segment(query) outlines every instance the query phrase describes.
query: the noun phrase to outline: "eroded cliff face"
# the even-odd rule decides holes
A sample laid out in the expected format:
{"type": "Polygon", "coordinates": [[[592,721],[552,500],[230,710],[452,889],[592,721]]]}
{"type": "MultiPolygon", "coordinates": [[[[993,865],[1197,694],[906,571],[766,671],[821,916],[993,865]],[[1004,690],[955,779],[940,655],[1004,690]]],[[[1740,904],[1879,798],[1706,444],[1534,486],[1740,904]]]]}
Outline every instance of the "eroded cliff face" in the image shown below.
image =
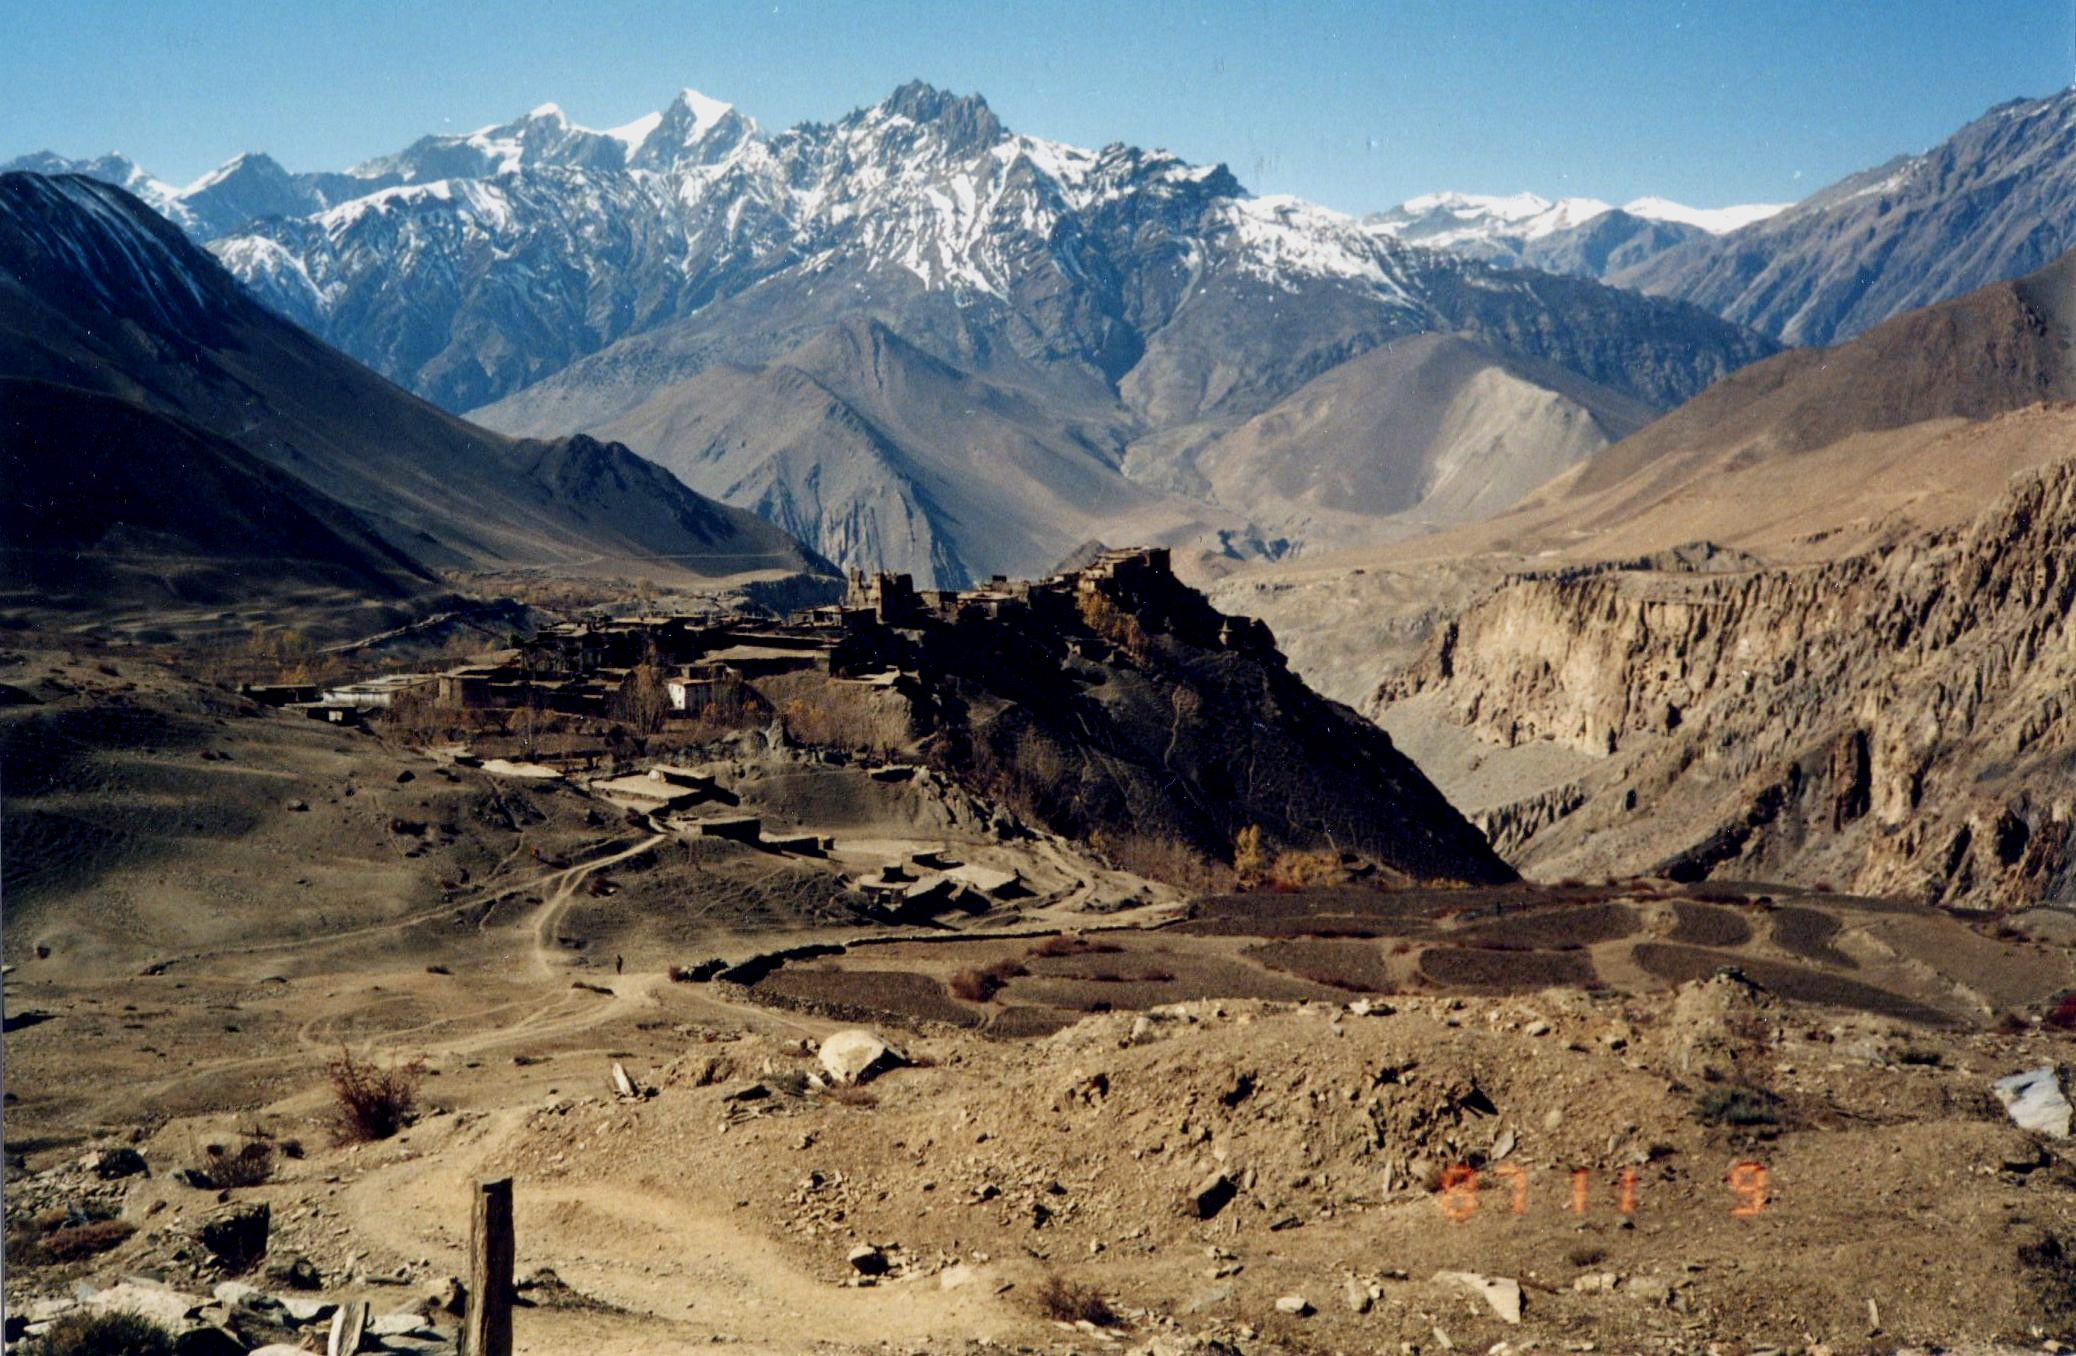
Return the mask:
{"type": "Polygon", "coordinates": [[[1419,661],[1378,688],[1370,713],[1410,699],[1505,749],[1547,740],[1597,756],[1594,769],[1561,787],[1525,787],[1515,803],[1485,808],[1482,827],[1519,864],[1539,875],[1650,872],[1681,877],[1783,878],[1997,909],[2076,895],[2076,459],[2017,477],[2006,494],[1970,524],[1818,566],[1709,573],[1615,568],[1514,577],[1437,632],[1419,661]]]}

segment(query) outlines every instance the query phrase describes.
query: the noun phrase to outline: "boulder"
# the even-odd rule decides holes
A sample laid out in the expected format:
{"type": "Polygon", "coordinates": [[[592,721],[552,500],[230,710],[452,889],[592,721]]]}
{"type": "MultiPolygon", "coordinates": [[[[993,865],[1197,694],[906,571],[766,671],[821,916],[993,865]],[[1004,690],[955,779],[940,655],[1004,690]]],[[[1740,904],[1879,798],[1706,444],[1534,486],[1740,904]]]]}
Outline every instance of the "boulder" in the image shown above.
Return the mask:
{"type": "Polygon", "coordinates": [[[180,1329],[209,1302],[202,1297],[176,1291],[164,1286],[135,1279],[129,1279],[86,1298],[86,1304],[95,1310],[133,1314],[172,1329],[180,1329]]]}
{"type": "Polygon", "coordinates": [[[277,1303],[271,1296],[256,1286],[237,1280],[228,1280],[216,1284],[212,1293],[218,1302],[229,1307],[249,1306],[254,1307],[272,1307],[277,1303]]]}
{"type": "Polygon", "coordinates": [[[1344,1281],[1343,1290],[1344,1301],[1349,1309],[1356,1314],[1365,1314],[1369,1312],[1374,1302],[1369,1284],[1355,1277],[1350,1276],[1344,1281]]]}
{"type": "Polygon", "coordinates": [[[1299,1317],[1307,1316],[1314,1312],[1313,1307],[1304,1296],[1294,1294],[1280,1297],[1275,1301],[1275,1308],[1282,1313],[1299,1317]]]}
{"type": "Polygon", "coordinates": [[[2013,1122],[2023,1129],[2057,1138],[2068,1138],[2076,1111],[2064,1095],[2056,1068],[2048,1066],[2000,1078],[1993,1085],[1993,1091],[2013,1122]]]}
{"type": "Polygon", "coordinates": [[[428,1293],[429,1300],[440,1311],[457,1316],[464,1314],[466,1307],[467,1290],[463,1281],[457,1277],[449,1276],[432,1288],[428,1293]]]}
{"type": "Polygon", "coordinates": [[[229,1271],[243,1271],[257,1263],[266,1253],[272,1211],[266,1202],[248,1202],[213,1212],[198,1223],[193,1232],[194,1240],[229,1271]]]}
{"type": "Polygon", "coordinates": [[[1455,1271],[1436,1272],[1434,1279],[1440,1283],[1457,1285],[1481,1296],[1496,1315],[1506,1323],[1517,1324],[1521,1321],[1522,1305],[1522,1292],[1518,1281],[1510,1278],[1488,1277],[1475,1273],[1455,1271]]]}
{"type": "Polygon", "coordinates": [[[822,1042],[818,1059],[833,1081],[841,1086],[862,1083],[893,1067],[905,1063],[905,1058],[884,1041],[866,1030],[854,1028],[835,1033],[822,1042]]]}
{"type": "Polygon", "coordinates": [[[1190,1208],[1199,1220],[1209,1220],[1218,1215],[1237,1193],[1238,1186],[1229,1175],[1223,1172],[1214,1171],[1202,1180],[1191,1190],[1189,1198],[1190,1208]]]}
{"type": "Polygon", "coordinates": [[[315,1264],[305,1257],[294,1256],[267,1268],[263,1276],[269,1285],[294,1290],[316,1290],[322,1286],[322,1276],[315,1264]]]}
{"type": "Polygon", "coordinates": [[[1673,1286],[1663,1278],[1652,1276],[1633,1277],[1626,1287],[1632,1296],[1643,1303],[1663,1305],[1669,1303],[1673,1296],[1673,1286]]]}
{"type": "Polygon", "coordinates": [[[111,1180],[150,1172],[147,1162],[137,1150],[127,1147],[114,1147],[95,1151],[85,1156],[81,1165],[101,1179],[111,1180]]]}
{"type": "Polygon", "coordinates": [[[173,1356],[245,1356],[247,1346],[232,1332],[213,1324],[185,1329],[175,1336],[172,1346],[173,1356]]]}
{"type": "Polygon", "coordinates": [[[330,1318],[338,1306],[333,1302],[315,1298],[292,1296],[282,1298],[280,1302],[284,1312],[291,1321],[301,1326],[324,1321],[330,1318]]]}
{"type": "Polygon", "coordinates": [[[375,1316],[369,1319],[365,1331],[379,1337],[415,1335],[436,1336],[424,1317],[415,1311],[403,1310],[375,1316]]]}
{"type": "Polygon", "coordinates": [[[877,1276],[886,1274],[889,1269],[889,1261],[882,1249],[870,1244],[861,1244],[850,1251],[847,1259],[851,1268],[860,1275],[877,1276]]]}

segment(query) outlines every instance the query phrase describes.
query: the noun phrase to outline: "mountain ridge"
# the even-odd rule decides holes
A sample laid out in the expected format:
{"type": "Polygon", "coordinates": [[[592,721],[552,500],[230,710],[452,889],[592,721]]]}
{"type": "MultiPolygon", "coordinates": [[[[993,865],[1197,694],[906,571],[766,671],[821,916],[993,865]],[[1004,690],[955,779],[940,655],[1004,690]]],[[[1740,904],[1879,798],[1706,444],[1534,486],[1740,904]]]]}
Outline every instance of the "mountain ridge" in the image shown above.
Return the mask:
{"type": "MultiPolygon", "coordinates": [[[[551,567],[579,572],[621,572],[687,584],[827,572],[827,566],[751,515],[704,500],[625,449],[583,438],[512,441],[470,426],[366,371],[253,303],[219,264],[133,196],[94,180],[12,173],[0,176],[0,371],[45,398],[14,401],[4,430],[22,476],[15,487],[87,522],[91,507],[68,501],[89,488],[57,463],[66,427],[78,436],[80,402],[117,401],[129,427],[166,429],[199,475],[267,487],[265,514],[289,515],[283,500],[301,496],[300,512],[369,547],[360,566],[419,589],[445,571],[551,567]]],[[[244,545],[221,533],[218,545],[239,555],[244,545]]],[[[125,445],[138,456],[151,440],[141,434],[125,445]]],[[[120,457],[106,465],[109,475],[125,474],[120,457]]]]}

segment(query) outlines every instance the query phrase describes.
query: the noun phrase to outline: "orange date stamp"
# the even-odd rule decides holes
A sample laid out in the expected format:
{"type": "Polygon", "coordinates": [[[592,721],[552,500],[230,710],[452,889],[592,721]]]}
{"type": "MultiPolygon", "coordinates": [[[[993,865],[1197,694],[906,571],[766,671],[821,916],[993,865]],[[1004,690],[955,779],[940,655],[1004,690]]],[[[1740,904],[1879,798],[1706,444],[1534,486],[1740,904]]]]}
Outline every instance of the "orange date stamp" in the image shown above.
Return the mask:
{"type": "MultiPolygon", "coordinates": [[[[1764,1212],[1773,1197],[1766,1165],[1749,1159],[1732,1164],[1724,1179],[1732,1198],[1728,1213],[1737,1218],[1753,1218],[1764,1212]]],[[[1454,1223],[1468,1221],[1480,1208],[1481,1175],[1478,1169],[1460,1163],[1450,1165],[1441,1175],[1437,1203],[1443,1215],[1454,1223]]],[[[1527,1213],[1530,1189],[1530,1172],[1517,1164],[1503,1163],[1488,1169],[1486,1175],[1503,1185],[1508,1209],[1514,1216],[1527,1213]]],[[[1634,1215],[1639,1207],[1639,1178],[1634,1167],[1624,1167],[1615,1176],[1615,1210],[1623,1216],[1634,1215]]],[[[1582,1216],[1589,1212],[1592,1194],[1590,1170],[1579,1168],[1570,1171],[1568,1210],[1582,1216]]]]}

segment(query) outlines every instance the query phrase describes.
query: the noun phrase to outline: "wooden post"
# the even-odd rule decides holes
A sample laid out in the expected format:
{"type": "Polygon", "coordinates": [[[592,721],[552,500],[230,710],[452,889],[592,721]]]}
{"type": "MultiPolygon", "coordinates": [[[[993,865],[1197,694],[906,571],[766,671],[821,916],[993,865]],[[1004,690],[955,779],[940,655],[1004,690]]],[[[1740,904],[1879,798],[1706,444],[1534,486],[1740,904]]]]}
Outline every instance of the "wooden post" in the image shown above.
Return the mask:
{"type": "Polygon", "coordinates": [[[510,1356],[512,1349],[512,1313],[514,1253],[512,1178],[477,1181],[473,1195],[470,1240],[470,1264],[462,1356],[510,1356]]]}

